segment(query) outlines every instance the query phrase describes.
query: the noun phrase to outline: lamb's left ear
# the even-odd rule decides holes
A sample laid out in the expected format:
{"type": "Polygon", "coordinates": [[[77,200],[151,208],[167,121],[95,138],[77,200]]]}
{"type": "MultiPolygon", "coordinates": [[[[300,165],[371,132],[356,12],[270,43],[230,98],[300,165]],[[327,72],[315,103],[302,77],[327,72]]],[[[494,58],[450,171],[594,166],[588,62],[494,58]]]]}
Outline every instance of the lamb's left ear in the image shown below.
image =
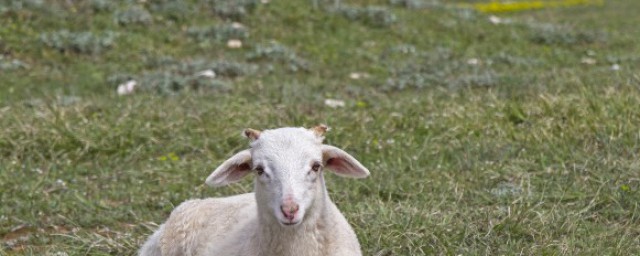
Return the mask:
{"type": "Polygon", "coordinates": [[[208,186],[217,187],[222,186],[238,181],[245,176],[251,172],[251,154],[249,148],[236,154],[230,158],[225,161],[209,175],[205,182],[208,186]]]}
{"type": "Polygon", "coordinates": [[[333,171],[340,176],[356,178],[363,178],[367,177],[370,173],[368,169],[364,167],[361,163],[343,150],[333,146],[327,145],[322,145],[323,160],[325,167],[333,171]]]}

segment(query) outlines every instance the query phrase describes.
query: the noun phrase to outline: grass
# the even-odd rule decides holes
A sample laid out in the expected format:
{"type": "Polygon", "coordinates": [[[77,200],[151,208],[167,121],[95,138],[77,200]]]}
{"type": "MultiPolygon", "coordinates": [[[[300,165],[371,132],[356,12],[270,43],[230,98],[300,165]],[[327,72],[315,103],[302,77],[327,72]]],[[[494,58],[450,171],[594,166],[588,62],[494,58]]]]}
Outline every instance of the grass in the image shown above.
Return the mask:
{"type": "Polygon", "coordinates": [[[169,1],[113,2],[97,1],[47,1],[47,8],[38,1],[0,1],[0,221],[0,255],[132,255],[151,232],[185,199],[240,194],[251,190],[251,179],[219,190],[203,186],[203,181],[216,165],[248,144],[239,134],[244,127],[261,129],[285,126],[309,126],[325,122],[332,127],[326,141],[352,153],[373,172],[366,180],[346,180],[327,174],[329,192],[358,234],[364,255],[640,255],[640,115],[636,107],[640,105],[640,37],[636,1],[610,1],[601,6],[585,6],[500,14],[505,23],[491,24],[488,15],[433,2],[426,4],[391,4],[386,1],[351,1],[347,7],[393,14],[394,22],[376,21],[375,15],[353,20],[330,5],[314,8],[313,1],[237,2],[250,7],[222,6],[216,1],[188,1],[182,5],[169,1]],[[222,28],[240,20],[248,33],[240,49],[231,49],[215,34],[193,36],[193,28],[222,28]],[[215,84],[225,84],[225,90],[193,85],[194,75],[202,69],[216,70],[215,84]],[[131,78],[140,82],[133,95],[116,95],[117,85],[131,78]],[[67,31],[62,44],[49,44],[41,38],[57,31],[67,31]],[[335,108],[323,105],[326,98],[342,100],[346,106],[335,108]],[[142,20],[131,10],[152,15],[142,20]],[[367,74],[357,79],[350,78],[351,73],[367,74]],[[99,42],[112,33],[107,45],[99,42]]]}

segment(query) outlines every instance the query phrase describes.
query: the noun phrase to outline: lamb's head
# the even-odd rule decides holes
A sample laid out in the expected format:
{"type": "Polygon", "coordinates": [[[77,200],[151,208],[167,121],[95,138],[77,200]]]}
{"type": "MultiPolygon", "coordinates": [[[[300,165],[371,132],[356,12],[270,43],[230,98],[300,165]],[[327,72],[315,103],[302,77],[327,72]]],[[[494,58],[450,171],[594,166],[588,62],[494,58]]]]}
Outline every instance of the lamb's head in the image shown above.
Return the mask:
{"type": "Polygon", "coordinates": [[[241,151],[224,162],[207,178],[206,183],[211,186],[222,186],[239,180],[249,173],[255,173],[255,192],[259,210],[268,214],[274,220],[285,226],[295,226],[301,223],[314,209],[314,205],[320,200],[325,200],[326,189],[324,185],[323,172],[325,168],[336,173],[341,176],[359,178],[363,178],[369,176],[369,171],[350,155],[342,150],[333,146],[322,144],[324,132],[328,129],[323,124],[310,129],[300,128],[283,128],[261,131],[246,129],[243,134],[251,140],[251,148],[241,151]]]}

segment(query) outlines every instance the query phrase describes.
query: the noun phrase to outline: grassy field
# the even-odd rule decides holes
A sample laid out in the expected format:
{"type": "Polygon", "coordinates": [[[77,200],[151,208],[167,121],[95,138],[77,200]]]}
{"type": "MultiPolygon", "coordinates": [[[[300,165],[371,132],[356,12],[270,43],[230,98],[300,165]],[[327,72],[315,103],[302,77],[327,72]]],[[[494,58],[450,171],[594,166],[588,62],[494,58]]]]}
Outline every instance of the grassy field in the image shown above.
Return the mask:
{"type": "Polygon", "coordinates": [[[371,170],[372,176],[363,180],[348,180],[327,174],[329,192],[358,234],[365,255],[639,255],[640,251],[640,35],[640,1],[613,0],[597,6],[579,6],[493,15],[455,8],[452,1],[343,1],[339,7],[328,1],[149,1],[76,1],[0,0],[0,255],[131,255],[180,202],[188,199],[236,194],[251,191],[251,179],[218,190],[203,185],[205,177],[223,160],[249,145],[239,132],[248,127],[259,129],[325,123],[332,127],[326,142],[346,149],[371,170]],[[118,95],[117,86],[131,80],[138,82],[132,94],[118,95]],[[324,103],[329,98],[345,103],[335,108],[324,103]],[[228,47],[230,39],[242,42],[241,48],[228,47]],[[217,77],[197,75],[211,69],[217,77]]]}

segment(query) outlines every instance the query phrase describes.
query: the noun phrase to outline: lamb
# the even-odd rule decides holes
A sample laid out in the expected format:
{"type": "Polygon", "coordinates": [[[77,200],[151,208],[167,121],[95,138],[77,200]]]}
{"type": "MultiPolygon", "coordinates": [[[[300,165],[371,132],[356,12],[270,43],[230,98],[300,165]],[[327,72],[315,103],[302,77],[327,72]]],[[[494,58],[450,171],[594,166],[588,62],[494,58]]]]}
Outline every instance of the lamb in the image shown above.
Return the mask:
{"type": "Polygon", "coordinates": [[[323,176],[325,168],[345,177],[362,178],[369,176],[369,170],[342,149],[322,143],[328,126],[320,125],[310,129],[288,127],[262,131],[247,129],[243,133],[251,141],[250,148],[239,152],[225,161],[207,177],[205,184],[215,187],[223,186],[237,181],[250,173],[254,174],[254,192],[222,198],[197,199],[184,202],[173,211],[167,221],[148,239],[139,252],[141,256],[160,255],[225,255],[259,256],[294,255],[298,256],[325,255],[362,255],[360,246],[353,229],[329,197],[323,176]]]}

